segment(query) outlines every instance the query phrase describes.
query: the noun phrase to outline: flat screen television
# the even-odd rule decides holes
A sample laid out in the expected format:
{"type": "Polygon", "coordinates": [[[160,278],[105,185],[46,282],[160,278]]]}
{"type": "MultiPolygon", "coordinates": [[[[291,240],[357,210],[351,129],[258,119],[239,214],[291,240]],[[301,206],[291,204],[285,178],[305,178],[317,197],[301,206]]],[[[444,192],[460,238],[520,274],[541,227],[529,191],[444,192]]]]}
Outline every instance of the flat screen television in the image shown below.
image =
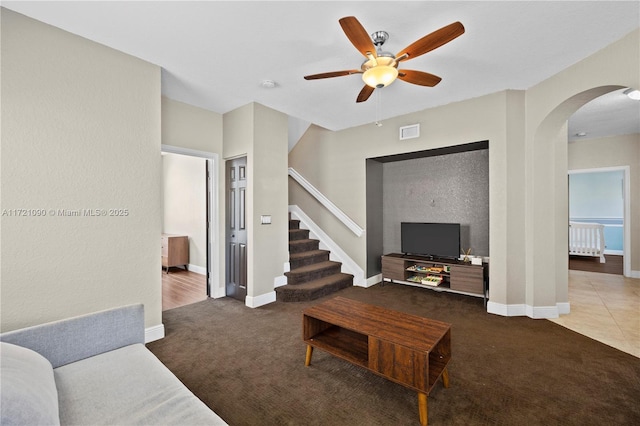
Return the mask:
{"type": "Polygon", "coordinates": [[[405,254],[428,256],[436,258],[447,258],[455,259],[459,257],[460,253],[460,223],[427,223],[401,222],[401,251],[405,254]]]}

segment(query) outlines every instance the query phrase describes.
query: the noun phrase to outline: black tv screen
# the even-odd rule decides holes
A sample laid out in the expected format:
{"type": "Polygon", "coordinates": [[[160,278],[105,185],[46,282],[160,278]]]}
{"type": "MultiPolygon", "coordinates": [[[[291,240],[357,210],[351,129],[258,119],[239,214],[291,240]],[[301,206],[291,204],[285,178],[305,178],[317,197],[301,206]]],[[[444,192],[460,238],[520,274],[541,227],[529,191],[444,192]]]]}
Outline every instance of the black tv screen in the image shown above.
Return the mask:
{"type": "Polygon", "coordinates": [[[437,258],[458,258],[460,254],[460,223],[423,223],[401,222],[401,250],[404,254],[408,254],[430,256],[437,258]]]}

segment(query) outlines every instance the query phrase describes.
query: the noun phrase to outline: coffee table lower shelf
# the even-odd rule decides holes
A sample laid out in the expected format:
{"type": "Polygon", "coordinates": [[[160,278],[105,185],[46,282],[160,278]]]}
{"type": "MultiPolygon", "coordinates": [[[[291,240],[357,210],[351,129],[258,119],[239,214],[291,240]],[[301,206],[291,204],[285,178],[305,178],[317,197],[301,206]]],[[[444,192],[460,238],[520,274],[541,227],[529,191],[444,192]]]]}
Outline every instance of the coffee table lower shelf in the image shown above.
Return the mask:
{"type": "Polygon", "coordinates": [[[362,367],[387,379],[415,390],[418,394],[418,404],[420,424],[426,426],[428,422],[427,396],[441,376],[445,388],[449,387],[449,377],[447,367],[451,357],[450,340],[450,324],[402,313],[340,297],[337,297],[307,309],[303,313],[303,340],[307,345],[305,365],[310,366],[314,348],[320,349],[328,353],[362,367]]]}
{"type": "Polygon", "coordinates": [[[336,326],[332,326],[321,333],[306,341],[308,348],[316,347],[325,351],[333,355],[368,369],[368,340],[367,336],[345,329],[336,326]]]}

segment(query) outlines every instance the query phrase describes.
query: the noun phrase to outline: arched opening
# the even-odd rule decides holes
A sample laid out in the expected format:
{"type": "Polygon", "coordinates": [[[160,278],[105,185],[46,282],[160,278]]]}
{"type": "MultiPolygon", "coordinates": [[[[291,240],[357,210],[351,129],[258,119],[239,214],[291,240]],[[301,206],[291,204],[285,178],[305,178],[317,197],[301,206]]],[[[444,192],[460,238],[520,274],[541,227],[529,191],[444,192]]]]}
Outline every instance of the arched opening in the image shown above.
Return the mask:
{"type": "MultiPolygon", "coordinates": [[[[536,297],[547,297],[554,294],[559,313],[569,313],[569,281],[575,285],[575,275],[570,275],[568,260],[568,235],[569,201],[568,174],[572,163],[569,151],[569,142],[568,121],[573,114],[590,101],[612,92],[622,93],[623,86],[601,86],[577,94],[564,101],[550,112],[540,124],[535,132],[532,145],[532,160],[529,166],[535,183],[528,188],[529,203],[546,203],[546,211],[537,209],[535,219],[528,222],[528,232],[531,237],[530,248],[542,254],[537,258],[529,259],[530,275],[533,279],[528,281],[527,296],[530,302],[542,306],[546,306],[536,297]],[[535,274],[542,265],[549,266],[545,276],[535,274]],[[541,222],[546,222],[546,226],[540,226],[541,222]]],[[[638,182],[629,180],[629,164],[632,170],[637,167],[634,155],[621,160],[620,155],[607,155],[607,151],[611,151],[617,149],[607,143],[616,143],[615,147],[637,145],[640,116],[635,115],[636,127],[631,134],[606,134],[593,141],[593,145],[597,145],[601,157],[609,157],[600,164],[607,166],[618,166],[627,170],[624,190],[638,191],[631,185],[638,182]],[[611,160],[619,162],[612,164],[611,160]]],[[[631,230],[632,221],[625,220],[625,235],[630,235],[626,243],[625,277],[634,276],[630,273],[633,254],[630,248],[635,228],[631,230]]],[[[580,333],[590,335],[573,320],[558,318],[555,322],[573,329],[580,333]]],[[[608,344],[624,350],[626,342],[622,336],[619,341],[612,336],[608,344]]],[[[582,307],[580,311],[583,318],[585,311],[594,311],[593,301],[588,308],[582,307]]],[[[627,204],[624,216],[630,219],[634,214],[627,204]]],[[[631,204],[631,197],[627,197],[624,202],[631,204]]],[[[594,155],[591,151],[589,160],[593,162],[594,155]]],[[[628,278],[618,276],[623,283],[628,278]]],[[[593,329],[594,325],[590,323],[587,329],[593,329]]],[[[580,291],[584,294],[584,287],[580,287],[580,291]]],[[[576,302],[576,310],[581,305],[576,302]]],[[[634,109],[640,107],[634,104],[634,109]]]]}
{"type": "Polygon", "coordinates": [[[528,171],[533,178],[527,192],[527,201],[535,212],[527,222],[526,229],[527,250],[538,255],[527,257],[527,287],[526,292],[527,304],[533,306],[557,306],[557,313],[533,313],[534,317],[545,316],[550,317],[568,313],[570,309],[568,295],[568,156],[568,139],[567,122],[570,116],[591,100],[622,87],[613,85],[593,88],[574,95],[557,106],[542,121],[534,134],[531,160],[528,164],[528,171]]]}

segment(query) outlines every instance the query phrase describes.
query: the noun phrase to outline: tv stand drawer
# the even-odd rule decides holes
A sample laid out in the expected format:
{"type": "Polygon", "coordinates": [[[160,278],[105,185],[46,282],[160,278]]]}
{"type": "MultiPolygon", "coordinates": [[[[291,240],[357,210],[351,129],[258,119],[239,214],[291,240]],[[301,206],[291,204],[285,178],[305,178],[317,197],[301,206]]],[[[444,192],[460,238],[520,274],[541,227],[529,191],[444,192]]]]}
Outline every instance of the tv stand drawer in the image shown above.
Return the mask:
{"type": "Polygon", "coordinates": [[[405,260],[401,258],[389,256],[382,256],[382,277],[394,280],[405,280],[405,260]]]}
{"type": "Polygon", "coordinates": [[[479,266],[475,268],[468,266],[451,266],[450,283],[450,288],[453,290],[474,293],[482,294],[484,282],[483,268],[479,266]]]}

